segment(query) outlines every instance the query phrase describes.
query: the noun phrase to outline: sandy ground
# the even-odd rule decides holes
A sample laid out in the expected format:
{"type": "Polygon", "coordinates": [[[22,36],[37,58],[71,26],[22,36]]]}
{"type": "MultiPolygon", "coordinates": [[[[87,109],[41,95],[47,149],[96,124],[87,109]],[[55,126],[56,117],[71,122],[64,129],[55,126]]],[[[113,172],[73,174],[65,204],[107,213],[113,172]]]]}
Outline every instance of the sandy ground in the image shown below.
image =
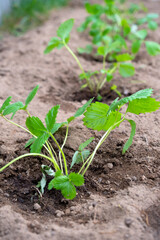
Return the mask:
{"type": "MultiPolygon", "coordinates": [[[[84,188],[78,191],[78,195],[74,201],[66,201],[59,195],[53,191],[49,192],[46,190],[42,199],[38,198],[34,187],[41,177],[40,166],[43,160],[35,159],[24,160],[12,166],[0,174],[0,239],[5,240],[47,239],[64,240],[72,239],[77,240],[81,239],[90,240],[116,240],[120,239],[129,240],[160,240],[160,192],[159,188],[160,178],[159,156],[160,150],[160,131],[159,127],[160,121],[160,110],[155,113],[134,117],[137,124],[137,132],[132,147],[123,157],[121,153],[123,144],[128,138],[130,129],[128,125],[124,124],[113,132],[97,153],[94,161],[86,177],[86,183],[84,188]],[[37,202],[41,208],[37,211],[34,206],[37,202]],[[112,168],[108,167],[108,163],[112,163],[112,168]]],[[[58,121],[64,121],[70,116],[86,101],[85,97],[77,101],[76,95],[82,95],[79,89],[80,85],[78,80],[79,68],[66,50],[56,50],[52,53],[44,56],[43,52],[50,38],[55,36],[56,30],[60,23],[69,18],[75,18],[75,25],[71,37],[70,45],[76,54],[78,46],[84,46],[88,41],[87,36],[78,34],[76,29],[82,22],[86,15],[81,2],[77,1],[69,7],[60,10],[54,11],[49,20],[42,26],[18,38],[7,36],[0,43],[0,105],[7,96],[12,96],[14,101],[24,101],[30,90],[38,84],[40,88],[29,109],[31,113],[43,119],[45,115],[53,105],[60,104],[61,108],[58,117],[58,121]]],[[[146,54],[143,48],[135,62],[136,73],[134,77],[126,80],[117,74],[112,82],[118,85],[120,90],[132,93],[140,89],[150,87],[154,89],[154,96],[160,96],[160,56],[151,57],[146,54]]],[[[1,132],[0,139],[0,166],[16,156],[25,152],[24,148],[25,142],[29,139],[29,135],[0,119],[1,132]]],[[[91,136],[96,137],[91,149],[101,136],[101,132],[93,132],[85,128],[79,118],[70,128],[69,137],[66,147],[66,154],[69,160],[81,142],[91,136]]],[[[80,56],[80,60],[85,69],[98,69],[102,66],[100,62],[80,56]]],[[[145,1],[151,12],[160,12],[160,1],[145,1]]],[[[149,39],[160,43],[160,33],[158,29],[154,34],[149,34],[149,39]]],[[[24,125],[24,113],[15,115],[15,121],[24,125]]]]}

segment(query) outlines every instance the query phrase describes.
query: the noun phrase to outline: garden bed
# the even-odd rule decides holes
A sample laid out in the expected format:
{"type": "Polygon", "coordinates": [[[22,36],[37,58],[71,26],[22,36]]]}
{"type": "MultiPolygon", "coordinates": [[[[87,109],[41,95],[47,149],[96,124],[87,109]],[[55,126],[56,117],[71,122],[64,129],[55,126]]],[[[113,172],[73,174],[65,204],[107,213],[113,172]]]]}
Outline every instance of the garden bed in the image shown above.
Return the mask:
{"type": "MultiPolygon", "coordinates": [[[[26,158],[11,166],[0,174],[0,239],[6,240],[19,239],[75,239],[112,239],[127,239],[132,240],[141,239],[150,240],[154,239],[158,240],[160,235],[160,192],[159,188],[160,178],[160,164],[159,160],[160,150],[160,131],[159,127],[160,121],[160,111],[136,117],[137,129],[133,144],[126,154],[122,155],[122,148],[130,133],[130,126],[126,123],[112,133],[99,149],[91,166],[85,177],[85,186],[78,188],[76,199],[71,201],[64,199],[58,191],[54,190],[49,191],[46,189],[42,198],[39,197],[36,187],[37,182],[41,179],[41,164],[46,162],[39,158],[26,158]]],[[[60,23],[71,17],[75,18],[75,25],[71,37],[70,44],[75,53],[78,46],[86,46],[88,39],[76,32],[76,28],[82,23],[86,15],[83,5],[78,2],[66,8],[54,11],[50,19],[42,26],[18,38],[8,36],[0,42],[0,52],[1,56],[0,67],[0,103],[7,97],[11,95],[15,101],[23,101],[31,90],[39,83],[40,87],[37,95],[29,107],[30,112],[41,118],[46,114],[51,107],[57,104],[61,105],[58,120],[63,121],[69,117],[91,97],[87,92],[80,93],[80,84],[78,79],[79,69],[74,61],[66,50],[57,50],[46,56],[43,52],[50,38],[55,35],[56,30],[60,23]]],[[[124,79],[117,74],[113,81],[124,96],[129,95],[144,88],[154,88],[154,97],[160,98],[160,56],[149,57],[142,48],[135,62],[136,73],[132,78],[124,79]]],[[[23,148],[29,138],[28,134],[14,127],[10,128],[10,126],[0,118],[1,133],[0,142],[0,167],[13,158],[30,151],[23,148]]],[[[94,135],[95,139],[91,145],[93,149],[103,133],[91,131],[84,127],[81,121],[77,120],[72,126],[70,130],[65,152],[69,162],[81,142],[94,135]]],[[[96,70],[102,64],[95,59],[79,56],[82,64],[87,69],[96,70]]],[[[155,1],[144,1],[151,13],[159,11],[159,0],[155,1]]],[[[110,93],[109,87],[104,90],[104,101],[110,103],[116,96],[110,93]]],[[[24,125],[24,113],[18,113],[15,117],[15,121],[24,125]]],[[[159,28],[154,34],[149,36],[150,40],[157,41],[160,37],[159,28]]],[[[57,137],[61,140],[62,131],[57,137]]]]}

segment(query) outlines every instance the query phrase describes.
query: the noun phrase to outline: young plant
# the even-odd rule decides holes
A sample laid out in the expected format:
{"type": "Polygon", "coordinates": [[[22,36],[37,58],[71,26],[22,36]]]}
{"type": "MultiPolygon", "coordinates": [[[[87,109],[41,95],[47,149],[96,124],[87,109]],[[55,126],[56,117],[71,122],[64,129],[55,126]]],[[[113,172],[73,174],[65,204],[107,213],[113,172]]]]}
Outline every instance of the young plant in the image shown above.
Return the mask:
{"type": "MultiPolygon", "coordinates": [[[[76,190],[75,186],[80,186],[84,184],[84,179],[82,175],[73,172],[69,174],[68,171],[67,161],[63,149],[65,145],[68,135],[69,124],[78,117],[82,115],[86,109],[90,104],[92,100],[90,100],[80,108],[77,111],[74,115],[68,118],[66,122],[58,123],[56,121],[57,114],[60,106],[58,105],[51,108],[46,115],[45,120],[45,126],[43,123],[38,117],[33,116],[29,113],[28,106],[36,94],[39,87],[37,85],[30,93],[26,99],[24,104],[21,102],[16,102],[11,104],[11,97],[9,97],[5,100],[0,109],[0,117],[1,117],[8,122],[20,128],[29,133],[33,137],[26,143],[25,147],[30,147],[30,153],[25,154],[18,157],[12,160],[0,169],[0,172],[15,162],[25,157],[34,156],[43,158],[48,160],[52,166],[51,168],[42,164],[42,178],[38,185],[41,189],[42,194],[44,192],[44,188],[46,184],[46,179],[45,174],[55,177],[49,184],[49,190],[54,183],[54,189],[59,189],[59,180],[61,183],[61,190],[64,197],[68,199],[73,199],[76,195],[76,190]],[[6,117],[8,115],[12,114],[11,117],[12,120],[17,111],[25,111],[28,115],[25,122],[27,129],[6,117]],[[54,135],[61,127],[66,127],[66,134],[62,145],[61,147],[54,135]],[[49,140],[49,138],[52,140],[58,149],[58,154],[49,140]],[[46,150],[45,154],[41,153],[42,147],[46,150]]],[[[83,155],[84,160],[86,155],[83,155]]]]}
{"type": "Polygon", "coordinates": [[[138,18],[135,14],[142,11],[146,11],[146,8],[143,6],[135,4],[131,4],[129,8],[125,3],[127,1],[109,0],[104,0],[104,5],[86,3],[85,8],[89,15],[78,29],[78,31],[82,32],[89,28],[89,34],[92,38],[92,44],[86,46],[86,48],[80,48],[79,51],[81,53],[91,53],[96,46],[96,50],[100,46],[106,46],[106,44],[116,41],[120,42],[119,46],[114,52],[109,54],[108,59],[112,61],[116,59],[116,55],[128,49],[134,58],[139,51],[142,44],[144,43],[147,51],[149,55],[154,56],[160,54],[160,46],[158,43],[151,41],[145,41],[148,34],[148,29],[153,31],[158,28],[158,24],[155,20],[158,18],[158,14],[152,13],[148,13],[144,18],[138,18]]]}
{"type": "MultiPolygon", "coordinates": [[[[81,73],[79,76],[80,80],[84,80],[85,82],[81,87],[81,89],[88,87],[92,93],[95,93],[96,97],[101,89],[102,89],[106,82],[110,82],[113,78],[113,75],[116,70],[119,70],[120,75],[124,77],[128,77],[133,76],[135,71],[134,67],[130,61],[134,58],[133,57],[127,53],[121,54],[116,56],[117,62],[118,63],[114,63],[108,68],[106,68],[106,59],[108,55],[108,54],[112,53],[118,48],[120,48],[121,44],[121,42],[117,40],[112,43],[109,43],[104,46],[100,46],[97,51],[98,55],[102,56],[103,60],[103,65],[101,70],[97,70],[93,72],[90,71],[86,72],[82,66],[77,56],[76,56],[68,45],[68,43],[70,39],[70,33],[73,27],[74,21],[74,19],[69,19],[61,24],[57,31],[57,37],[53,37],[48,44],[44,52],[45,54],[49,53],[55,48],[59,49],[63,47],[65,47],[76,61],[81,71],[81,73]]],[[[120,95],[120,94],[117,90],[116,92],[120,95]]],[[[115,90],[114,86],[112,90],[115,90]]]]}
{"type": "Polygon", "coordinates": [[[7,98],[0,109],[0,116],[8,122],[21,128],[32,135],[32,138],[27,142],[26,147],[30,146],[30,153],[25,154],[14,159],[1,168],[0,172],[2,171],[13,163],[25,157],[32,156],[38,156],[48,160],[51,164],[51,166],[42,165],[42,178],[37,186],[38,186],[43,194],[47,181],[46,174],[54,178],[49,182],[48,187],[49,190],[54,189],[60,190],[63,196],[67,199],[73,199],[76,195],[76,187],[82,186],[84,183],[84,176],[94,158],[96,153],[99,148],[107,138],[111,131],[120,126],[123,121],[128,121],[131,126],[131,133],[129,139],[124,145],[122,153],[125,153],[131,145],[135,134],[136,124],[132,119],[127,119],[127,113],[132,113],[138,115],[142,113],[152,112],[158,110],[160,106],[160,102],[151,97],[152,89],[141,90],[130,96],[119,100],[118,98],[114,100],[110,107],[109,105],[97,102],[91,104],[93,99],[89,100],[86,104],[79,108],[75,114],[69,118],[68,118],[66,122],[58,123],[56,121],[59,105],[54,106],[46,115],[45,120],[45,126],[38,117],[31,116],[28,110],[28,105],[35,95],[38,89],[38,86],[32,90],[32,91],[26,99],[25,104],[18,102],[11,104],[10,105],[11,97],[7,98]],[[90,138],[79,146],[78,150],[74,153],[71,164],[70,169],[76,164],[82,164],[78,173],[72,172],[68,172],[68,163],[63,149],[67,140],[69,124],[83,113],[84,115],[83,122],[86,127],[98,131],[105,131],[104,135],[100,139],[92,153],[86,148],[93,140],[95,138],[90,138]],[[12,118],[18,110],[24,110],[29,115],[26,120],[26,125],[27,129],[8,119],[5,116],[12,113],[12,118]],[[62,145],[61,147],[54,135],[62,126],[66,128],[66,134],[62,145]],[[123,113],[119,112],[124,104],[128,104],[127,110],[123,113]],[[54,143],[58,147],[59,153],[53,148],[53,146],[49,140],[49,137],[54,143]],[[42,155],[41,150],[43,146],[47,153],[42,155]]]}

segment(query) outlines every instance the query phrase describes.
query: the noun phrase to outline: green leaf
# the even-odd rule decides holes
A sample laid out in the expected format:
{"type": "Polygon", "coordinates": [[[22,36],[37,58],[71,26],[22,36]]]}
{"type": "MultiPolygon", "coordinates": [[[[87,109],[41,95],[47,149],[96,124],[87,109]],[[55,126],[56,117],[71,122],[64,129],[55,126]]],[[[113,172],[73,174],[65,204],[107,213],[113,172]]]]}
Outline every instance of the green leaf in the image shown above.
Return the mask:
{"type": "Polygon", "coordinates": [[[132,45],[131,49],[133,54],[134,54],[138,53],[141,46],[142,42],[141,40],[137,40],[133,42],[132,45]]]}
{"type": "Polygon", "coordinates": [[[75,198],[76,196],[76,189],[72,183],[68,181],[65,185],[65,186],[61,191],[62,195],[67,199],[70,199],[71,200],[75,198]]]}
{"type": "Polygon", "coordinates": [[[94,15],[98,14],[102,12],[102,14],[104,10],[103,6],[102,6],[99,4],[93,4],[91,5],[88,1],[86,4],[85,2],[85,7],[87,12],[90,14],[94,15]]]}
{"type": "Polygon", "coordinates": [[[69,174],[69,178],[71,182],[72,181],[73,184],[78,187],[78,186],[82,186],[84,183],[84,177],[80,174],[72,172],[72,173],[69,174]]]}
{"type": "Polygon", "coordinates": [[[132,120],[125,119],[130,123],[131,127],[131,132],[130,136],[128,140],[125,144],[123,148],[122,154],[124,154],[132,144],[134,135],[135,135],[136,129],[136,123],[132,120]]]}
{"type": "Polygon", "coordinates": [[[43,135],[43,133],[47,131],[47,130],[41,121],[38,117],[34,117],[34,116],[32,117],[28,117],[26,120],[26,125],[30,132],[34,135],[38,137],[39,136],[43,135]]]}
{"type": "Polygon", "coordinates": [[[147,18],[150,19],[157,19],[159,16],[159,14],[155,13],[149,13],[148,15],[147,13],[147,18]]]}
{"type": "Polygon", "coordinates": [[[33,144],[36,139],[35,137],[31,137],[33,138],[29,139],[25,145],[25,148],[29,147],[32,143],[33,144]]]}
{"type": "Polygon", "coordinates": [[[119,41],[115,41],[106,46],[102,46],[98,47],[97,52],[99,55],[105,56],[109,53],[114,51],[121,46],[121,42],[119,41]]]}
{"type": "MultiPolygon", "coordinates": [[[[91,129],[99,131],[103,130],[106,131],[112,126],[118,122],[120,121],[121,117],[121,113],[115,111],[113,112],[108,116],[107,115],[108,109],[109,111],[109,106],[106,104],[101,103],[97,102],[96,103],[92,103],[90,107],[87,108],[87,110],[84,115],[85,116],[83,119],[84,125],[91,129]]],[[[116,125],[113,129],[116,127],[117,127],[116,125]]]]}
{"type": "Polygon", "coordinates": [[[66,176],[59,176],[55,177],[53,180],[52,179],[48,185],[48,189],[51,190],[53,188],[58,189],[56,190],[61,190],[64,186],[65,183],[69,181],[69,178],[66,176]]]}
{"type": "Polygon", "coordinates": [[[90,105],[94,98],[91,99],[81,107],[78,109],[74,115],[75,118],[81,116],[86,110],[89,105],[90,105]]]}
{"type": "Polygon", "coordinates": [[[48,175],[49,176],[55,176],[55,172],[53,170],[50,166],[44,165],[42,163],[41,168],[42,172],[48,175]]]}
{"type": "Polygon", "coordinates": [[[129,24],[127,20],[128,19],[122,19],[121,24],[123,28],[124,37],[125,36],[126,36],[130,33],[131,29],[129,24]]]}
{"type": "Polygon", "coordinates": [[[107,71],[106,81],[109,82],[113,79],[113,75],[108,72],[107,71]]]}
{"type": "Polygon", "coordinates": [[[77,49],[80,54],[87,53],[85,54],[90,54],[91,53],[93,49],[92,45],[88,45],[84,48],[79,48],[77,49]]]}
{"type": "Polygon", "coordinates": [[[4,111],[2,110],[6,110],[4,109],[9,106],[12,98],[11,96],[7,98],[2,105],[0,109],[0,114],[4,111]]]}
{"type": "Polygon", "coordinates": [[[74,23],[74,19],[70,19],[62,23],[59,27],[57,31],[57,36],[61,38],[61,39],[65,41],[69,36],[70,33],[73,27],[74,23]]]}
{"type": "Polygon", "coordinates": [[[68,124],[74,120],[75,120],[75,117],[73,116],[69,117],[67,120],[68,124]]]}
{"type": "Polygon", "coordinates": [[[27,105],[32,101],[36,94],[39,88],[39,85],[37,85],[29,94],[25,102],[25,105],[27,105]]]}
{"type": "Polygon", "coordinates": [[[99,55],[106,56],[107,54],[107,47],[103,46],[99,46],[101,47],[98,47],[97,52],[99,55]]]}
{"type": "Polygon", "coordinates": [[[61,190],[62,195],[67,199],[71,199],[71,200],[76,197],[76,189],[70,180],[69,177],[65,176],[60,176],[56,177],[52,180],[51,181],[48,185],[48,189],[51,190],[53,188],[58,189],[56,190],[61,190]]]}
{"type": "Polygon", "coordinates": [[[43,194],[44,193],[44,189],[46,185],[47,181],[46,177],[44,173],[42,173],[42,177],[40,181],[38,183],[36,187],[39,188],[40,188],[40,192],[43,194]]]}
{"type": "Polygon", "coordinates": [[[147,30],[144,29],[134,32],[134,35],[141,40],[144,40],[146,38],[147,34],[147,30]]]}
{"type": "Polygon", "coordinates": [[[133,58],[130,54],[126,53],[119,55],[116,56],[116,60],[119,62],[123,62],[132,60],[133,58]]]}
{"type": "Polygon", "coordinates": [[[113,84],[110,89],[113,91],[114,91],[118,94],[117,95],[121,97],[121,93],[118,91],[117,86],[118,85],[113,84]]]}
{"type": "Polygon", "coordinates": [[[158,42],[149,41],[145,41],[146,49],[149,55],[154,56],[158,55],[159,53],[160,55],[160,44],[156,43],[158,42]]]}
{"type": "Polygon", "coordinates": [[[62,41],[63,40],[58,39],[60,38],[55,37],[53,38],[52,38],[48,44],[48,45],[44,51],[44,54],[47,54],[51,52],[54,48],[58,48],[59,49],[63,47],[64,45],[62,41]]]}
{"type": "Polygon", "coordinates": [[[55,172],[55,177],[58,177],[62,175],[62,170],[59,170],[55,172]]]}
{"type": "Polygon", "coordinates": [[[152,30],[156,30],[158,28],[158,24],[154,21],[149,21],[148,26],[148,28],[152,30]]]}
{"type": "Polygon", "coordinates": [[[60,123],[55,123],[51,131],[52,135],[57,132],[60,128],[66,124],[68,122],[64,122],[60,123]]]}
{"type": "Polygon", "coordinates": [[[127,110],[127,112],[133,113],[138,115],[138,114],[142,113],[153,112],[159,109],[160,107],[160,102],[155,100],[154,98],[149,97],[145,99],[136,99],[129,103],[127,110]]]}
{"type": "Polygon", "coordinates": [[[48,139],[50,135],[46,133],[43,133],[41,136],[37,137],[33,143],[30,148],[30,152],[33,153],[40,153],[43,146],[48,139]]]}
{"type": "Polygon", "coordinates": [[[23,108],[24,106],[22,102],[17,102],[12,104],[11,104],[7,106],[4,110],[3,115],[5,115],[3,116],[8,115],[12,113],[11,120],[13,118],[17,111],[23,108]]]}
{"type": "Polygon", "coordinates": [[[58,115],[58,110],[60,107],[60,105],[57,105],[53,107],[52,106],[51,111],[50,109],[46,116],[45,120],[48,132],[52,132],[50,131],[52,130],[54,125],[56,121],[57,113],[58,115]]]}
{"type": "Polygon", "coordinates": [[[113,111],[114,111],[122,106],[127,103],[132,101],[136,99],[145,99],[150,96],[152,95],[153,89],[149,88],[150,89],[144,89],[137,92],[128,97],[126,97],[122,99],[121,99],[118,101],[119,98],[116,98],[112,103],[110,106],[108,111],[107,114],[108,115],[113,111]]]}
{"type": "Polygon", "coordinates": [[[80,145],[78,149],[80,151],[81,151],[89,145],[94,139],[94,137],[92,137],[90,138],[83,143],[81,144],[80,145]]]}
{"type": "Polygon", "coordinates": [[[135,74],[135,70],[134,66],[130,63],[121,63],[119,67],[119,72],[121,76],[126,77],[130,77],[134,75],[135,74]]]}
{"type": "Polygon", "coordinates": [[[73,156],[72,161],[70,168],[71,168],[75,165],[73,164],[78,164],[83,162],[83,161],[87,159],[87,158],[90,154],[90,151],[88,150],[83,150],[82,152],[76,151],[73,156]]]}

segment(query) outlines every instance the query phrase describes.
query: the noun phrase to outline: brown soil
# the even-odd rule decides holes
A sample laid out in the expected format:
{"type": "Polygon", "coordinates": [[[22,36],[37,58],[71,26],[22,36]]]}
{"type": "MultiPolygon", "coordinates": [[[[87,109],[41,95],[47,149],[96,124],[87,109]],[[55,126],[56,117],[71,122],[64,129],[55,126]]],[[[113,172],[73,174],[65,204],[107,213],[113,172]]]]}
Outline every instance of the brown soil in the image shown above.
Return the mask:
{"type": "MultiPolygon", "coordinates": [[[[42,158],[26,158],[12,165],[0,174],[0,239],[5,240],[30,239],[37,240],[50,239],[61,240],[76,239],[114,240],[123,239],[136,240],[140,239],[151,240],[160,240],[160,192],[159,188],[160,180],[160,166],[159,162],[160,148],[159,135],[160,111],[153,113],[134,117],[137,124],[137,132],[132,146],[125,155],[121,154],[122,148],[130,133],[130,128],[127,123],[115,130],[97,152],[95,159],[85,178],[85,185],[78,189],[77,197],[72,201],[65,200],[58,191],[50,191],[46,189],[42,198],[39,197],[36,187],[37,182],[41,179],[41,164],[48,164],[42,158]],[[39,211],[34,208],[35,202],[40,205],[39,211]],[[57,210],[61,211],[61,216],[57,214],[57,210]]],[[[16,38],[9,36],[3,39],[0,43],[1,58],[0,63],[0,104],[7,97],[11,95],[15,101],[23,101],[33,87],[39,84],[40,88],[37,95],[30,106],[30,112],[43,119],[48,110],[54,105],[60,104],[61,108],[58,117],[58,121],[64,121],[70,116],[87,100],[92,96],[86,91],[79,91],[80,84],[78,80],[79,68],[66,50],[56,51],[44,57],[43,51],[49,39],[55,35],[57,26],[63,21],[71,17],[75,18],[75,26],[71,36],[70,45],[75,53],[77,47],[87,44],[87,38],[77,33],[76,29],[84,19],[86,14],[80,1],[74,1],[74,4],[67,8],[54,11],[49,21],[37,29],[26,33],[23,37],[16,38]]],[[[136,72],[135,77],[128,79],[123,79],[117,74],[112,83],[117,84],[119,89],[124,95],[128,95],[146,87],[154,88],[154,95],[158,97],[160,90],[160,56],[154,57],[149,57],[143,48],[135,61],[136,72]]],[[[29,139],[29,135],[16,127],[12,127],[0,118],[1,133],[0,142],[0,167],[11,159],[27,152],[24,148],[25,143],[29,139]]],[[[71,125],[65,152],[69,162],[81,142],[94,135],[95,140],[91,145],[91,151],[95,146],[102,134],[101,132],[92,132],[84,127],[80,119],[71,125]]],[[[81,61],[86,70],[94,70],[101,67],[101,62],[91,58],[89,60],[80,55],[81,61]]],[[[151,12],[160,12],[159,1],[151,1],[144,1],[151,12]]],[[[103,101],[109,103],[117,96],[105,88],[103,92],[103,101]]],[[[15,121],[24,125],[25,114],[21,113],[15,116],[15,121]]],[[[148,37],[158,42],[160,35],[159,30],[148,37]]],[[[63,130],[56,137],[61,141],[63,130]]]]}

